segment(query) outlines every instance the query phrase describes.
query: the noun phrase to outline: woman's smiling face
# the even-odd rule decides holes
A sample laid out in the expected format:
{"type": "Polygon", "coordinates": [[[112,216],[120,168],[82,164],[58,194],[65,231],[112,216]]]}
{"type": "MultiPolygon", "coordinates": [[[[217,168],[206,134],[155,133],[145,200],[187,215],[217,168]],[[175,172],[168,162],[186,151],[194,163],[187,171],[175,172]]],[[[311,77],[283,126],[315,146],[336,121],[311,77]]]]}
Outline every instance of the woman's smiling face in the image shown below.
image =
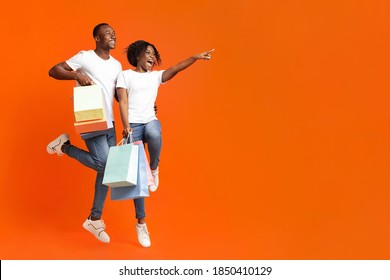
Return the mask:
{"type": "Polygon", "coordinates": [[[153,66],[156,64],[156,55],[154,50],[152,46],[148,45],[145,51],[139,56],[137,64],[137,69],[141,70],[142,72],[151,71],[152,71],[153,66]]]}

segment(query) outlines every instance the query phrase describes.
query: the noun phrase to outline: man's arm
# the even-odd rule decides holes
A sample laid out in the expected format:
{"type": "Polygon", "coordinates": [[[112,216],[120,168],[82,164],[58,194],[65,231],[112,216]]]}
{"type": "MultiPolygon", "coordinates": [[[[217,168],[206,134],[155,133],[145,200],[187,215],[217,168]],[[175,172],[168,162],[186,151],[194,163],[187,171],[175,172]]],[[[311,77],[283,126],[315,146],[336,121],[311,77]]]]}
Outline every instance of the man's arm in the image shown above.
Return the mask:
{"type": "Polygon", "coordinates": [[[81,86],[90,85],[94,84],[93,80],[87,75],[83,72],[78,70],[74,71],[66,62],[62,62],[53,66],[49,71],[49,76],[55,79],[60,80],[77,80],[77,81],[81,86]]]}

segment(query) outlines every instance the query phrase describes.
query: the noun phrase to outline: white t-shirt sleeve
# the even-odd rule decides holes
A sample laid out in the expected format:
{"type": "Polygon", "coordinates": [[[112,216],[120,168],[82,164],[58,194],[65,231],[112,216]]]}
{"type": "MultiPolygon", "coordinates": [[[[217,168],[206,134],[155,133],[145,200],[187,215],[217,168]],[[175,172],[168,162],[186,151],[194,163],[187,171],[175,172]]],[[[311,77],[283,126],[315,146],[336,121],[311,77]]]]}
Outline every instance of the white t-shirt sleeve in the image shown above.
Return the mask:
{"type": "Polygon", "coordinates": [[[162,80],[162,75],[165,70],[161,70],[159,71],[158,72],[158,80],[159,84],[166,84],[164,83],[166,82],[163,83],[162,80]]]}
{"type": "Polygon", "coordinates": [[[82,67],[84,58],[84,51],[80,51],[80,52],[69,59],[65,62],[75,71],[80,68],[82,67]]]}
{"type": "Polygon", "coordinates": [[[126,88],[127,90],[127,86],[125,78],[123,71],[119,73],[116,84],[116,88],[126,88]]]}

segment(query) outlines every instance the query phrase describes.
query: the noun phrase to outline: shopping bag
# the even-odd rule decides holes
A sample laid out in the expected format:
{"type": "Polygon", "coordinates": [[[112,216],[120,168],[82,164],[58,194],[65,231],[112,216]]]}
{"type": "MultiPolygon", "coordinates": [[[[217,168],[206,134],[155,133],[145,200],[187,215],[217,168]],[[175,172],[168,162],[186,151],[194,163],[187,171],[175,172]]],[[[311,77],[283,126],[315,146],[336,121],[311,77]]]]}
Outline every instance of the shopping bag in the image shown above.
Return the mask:
{"type": "Polygon", "coordinates": [[[117,188],[133,186],[138,183],[138,179],[139,145],[128,144],[120,145],[123,144],[123,140],[116,146],[110,147],[105,169],[103,180],[103,184],[108,186],[112,188],[112,189],[117,188]]]}
{"type": "Polygon", "coordinates": [[[76,122],[96,120],[99,119],[103,119],[104,115],[104,109],[103,94],[102,90],[99,86],[95,85],[91,85],[89,86],[82,86],[74,88],[74,97],[73,95],[74,103],[74,114],[76,122]]]}
{"type": "Polygon", "coordinates": [[[147,169],[149,165],[144,149],[143,144],[134,144],[133,142],[133,146],[139,147],[138,152],[139,150],[138,159],[138,171],[137,182],[136,186],[125,187],[117,188],[111,188],[111,195],[110,193],[111,200],[117,200],[134,199],[144,197],[149,197],[149,190],[148,188],[149,182],[147,169]]]}
{"type": "Polygon", "coordinates": [[[75,122],[74,125],[76,132],[80,134],[83,133],[91,132],[96,131],[108,129],[107,119],[106,118],[105,112],[103,109],[103,117],[104,118],[90,121],[85,121],[75,122]]]}
{"type": "Polygon", "coordinates": [[[145,158],[146,164],[146,169],[148,181],[148,186],[154,184],[154,180],[152,175],[149,162],[147,158],[143,143],[142,141],[136,141],[132,143],[140,146],[140,151],[138,152],[143,153],[143,154],[145,158]]]}

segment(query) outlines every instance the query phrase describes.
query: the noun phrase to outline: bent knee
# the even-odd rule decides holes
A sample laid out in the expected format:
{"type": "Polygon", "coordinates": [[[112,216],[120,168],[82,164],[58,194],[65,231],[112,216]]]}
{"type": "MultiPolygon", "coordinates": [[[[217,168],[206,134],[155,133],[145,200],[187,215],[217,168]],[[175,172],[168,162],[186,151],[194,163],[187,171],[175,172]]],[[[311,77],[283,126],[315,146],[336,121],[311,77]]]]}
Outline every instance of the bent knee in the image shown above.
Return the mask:
{"type": "Polygon", "coordinates": [[[106,165],[106,161],[99,161],[94,163],[96,163],[96,168],[98,173],[104,173],[106,165]]]}

